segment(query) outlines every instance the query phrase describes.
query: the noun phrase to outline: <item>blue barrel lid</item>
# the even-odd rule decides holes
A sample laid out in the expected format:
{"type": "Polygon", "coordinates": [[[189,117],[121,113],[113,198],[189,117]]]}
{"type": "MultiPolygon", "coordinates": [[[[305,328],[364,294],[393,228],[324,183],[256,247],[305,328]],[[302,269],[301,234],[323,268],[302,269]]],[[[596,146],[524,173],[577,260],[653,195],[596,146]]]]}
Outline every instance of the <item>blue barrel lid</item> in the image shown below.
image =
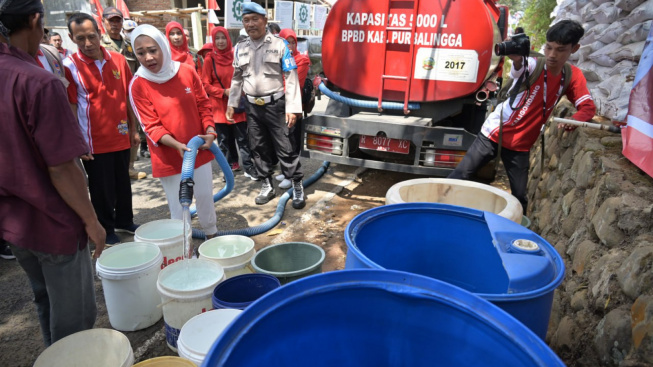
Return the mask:
{"type": "MultiPolygon", "coordinates": [[[[481,228],[490,235],[493,248],[500,259],[497,263],[507,282],[507,288],[498,293],[473,292],[485,299],[494,300],[529,298],[534,295],[550,292],[560,284],[564,275],[564,262],[553,246],[534,232],[508,219],[489,212],[453,205],[437,203],[400,203],[373,208],[358,215],[348,224],[345,235],[350,251],[355,252],[362,262],[371,268],[384,269],[385,267],[376,263],[360,250],[356,244],[356,237],[363,231],[365,226],[382,217],[409,212],[417,215],[421,213],[435,215],[454,219],[459,227],[466,227],[464,223],[469,222],[468,228],[476,228],[467,233],[456,233],[442,234],[448,236],[461,236],[466,239],[478,234],[473,232],[481,228]]],[[[474,252],[468,255],[474,257],[474,252]]]]}

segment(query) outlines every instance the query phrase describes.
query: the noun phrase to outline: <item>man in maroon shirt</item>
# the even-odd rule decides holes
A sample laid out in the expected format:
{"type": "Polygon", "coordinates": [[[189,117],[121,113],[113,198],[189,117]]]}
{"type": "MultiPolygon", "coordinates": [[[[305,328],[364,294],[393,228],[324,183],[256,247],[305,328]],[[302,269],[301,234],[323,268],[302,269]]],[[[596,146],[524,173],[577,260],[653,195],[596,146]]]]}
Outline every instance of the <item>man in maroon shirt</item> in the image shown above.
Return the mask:
{"type": "Polygon", "coordinates": [[[0,88],[3,131],[0,138],[0,237],[9,242],[14,254],[30,280],[46,346],[70,334],[93,327],[97,315],[92,267],[88,241],[95,243],[95,257],[99,256],[105,245],[105,232],[98,220],[88,196],[83,174],[74,160],[89,150],[68,104],[65,90],[61,82],[50,73],[37,66],[35,59],[43,33],[43,6],[40,0],[0,0],[0,88]]]}

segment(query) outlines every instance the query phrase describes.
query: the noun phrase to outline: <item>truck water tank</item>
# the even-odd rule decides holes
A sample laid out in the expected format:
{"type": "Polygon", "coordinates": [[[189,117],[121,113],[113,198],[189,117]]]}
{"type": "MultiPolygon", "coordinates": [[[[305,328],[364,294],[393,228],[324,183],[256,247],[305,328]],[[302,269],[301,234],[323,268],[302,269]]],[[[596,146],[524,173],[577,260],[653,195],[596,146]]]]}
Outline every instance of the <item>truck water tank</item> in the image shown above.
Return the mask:
{"type": "Polygon", "coordinates": [[[497,24],[501,13],[492,0],[476,0],[454,1],[447,0],[419,1],[339,0],[331,9],[323,32],[322,59],[325,73],[331,82],[348,92],[367,97],[377,99],[381,91],[385,101],[403,101],[408,84],[410,88],[409,100],[415,102],[441,101],[467,96],[477,91],[488,77],[497,69],[500,59],[494,55],[493,45],[503,40],[497,24]],[[401,78],[409,78],[409,82],[401,78]]]}

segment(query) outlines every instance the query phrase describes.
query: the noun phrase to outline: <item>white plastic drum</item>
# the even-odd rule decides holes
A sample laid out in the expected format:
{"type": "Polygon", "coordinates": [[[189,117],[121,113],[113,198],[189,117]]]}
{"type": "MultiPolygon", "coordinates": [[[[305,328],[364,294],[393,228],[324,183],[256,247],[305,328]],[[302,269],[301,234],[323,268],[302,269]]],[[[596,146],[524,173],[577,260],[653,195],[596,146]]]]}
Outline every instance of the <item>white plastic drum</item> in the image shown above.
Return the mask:
{"type": "Polygon", "coordinates": [[[161,308],[157,307],[160,303],[160,297],[157,291],[157,280],[161,267],[162,255],[158,245],[142,242],[131,242],[118,245],[104,250],[96,265],[97,274],[101,279],[110,323],[113,328],[123,331],[132,331],[144,329],[156,323],[162,316],[161,308]]]}
{"type": "Polygon", "coordinates": [[[204,360],[214,342],[219,338],[222,333],[231,323],[235,318],[239,316],[242,310],[230,309],[217,309],[196,316],[185,323],[181,330],[177,343],[179,356],[187,359],[200,366],[204,360]]]}
{"type": "Polygon", "coordinates": [[[183,259],[183,221],[174,219],[165,219],[151,222],[142,225],[135,231],[134,240],[137,242],[147,242],[156,244],[161,250],[163,257],[161,265],[161,269],[171,264],[183,259]]]}
{"type": "Polygon", "coordinates": [[[399,182],[391,187],[386,194],[386,204],[393,204],[411,202],[430,202],[454,205],[491,212],[521,224],[523,212],[521,204],[514,196],[500,189],[487,185],[470,181],[441,178],[429,178],[427,179],[416,179],[399,182]]]}
{"type": "Polygon", "coordinates": [[[177,352],[177,339],[183,325],[194,316],[212,309],[212,296],[214,288],[224,279],[224,270],[220,265],[214,262],[202,259],[191,259],[177,262],[168,266],[161,271],[158,278],[157,288],[161,296],[167,344],[173,351],[177,352]]]}

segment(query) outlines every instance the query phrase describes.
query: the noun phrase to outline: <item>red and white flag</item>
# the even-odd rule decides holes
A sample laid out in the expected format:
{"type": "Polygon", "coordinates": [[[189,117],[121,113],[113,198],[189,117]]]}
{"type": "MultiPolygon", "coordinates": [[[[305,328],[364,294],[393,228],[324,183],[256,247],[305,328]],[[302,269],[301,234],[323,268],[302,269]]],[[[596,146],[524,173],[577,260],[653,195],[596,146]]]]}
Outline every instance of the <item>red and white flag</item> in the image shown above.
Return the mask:
{"type": "MultiPolygon", "coordinates": [[[[217,15],[214,11],[220,10],[216,0],[207,0],[207,7],[208,11],[207,18],[208,31],[207,35],[207,39],[211,39],[211,33],[215,25],[220,24],[217,15]]],[[[212,38],[209,42],[213,42],[212,38]]]]}
{"type": "Polygon", "coordinates": [[[653,106],[653,29],[650,30],[639,64],[630,97],[628,114],[626,127],[622,131],[623,153],[630,161],[653,178],[653,110],[651,106],[653,106]]]}
{"type": "Polygon", "coordinates": [[[96,21],[100,30],[101,34],[105,34],[106,33],[102,19],[103,8],[99,0],[90,0],[91,10],[92,15],[96,21]]]}
{"type": "Polygon", "coordinates": [[[116,0],[116,8],[123,13],[123,18],[131,18],[130,15],[129,10],[124,0],[116,0]]]}

